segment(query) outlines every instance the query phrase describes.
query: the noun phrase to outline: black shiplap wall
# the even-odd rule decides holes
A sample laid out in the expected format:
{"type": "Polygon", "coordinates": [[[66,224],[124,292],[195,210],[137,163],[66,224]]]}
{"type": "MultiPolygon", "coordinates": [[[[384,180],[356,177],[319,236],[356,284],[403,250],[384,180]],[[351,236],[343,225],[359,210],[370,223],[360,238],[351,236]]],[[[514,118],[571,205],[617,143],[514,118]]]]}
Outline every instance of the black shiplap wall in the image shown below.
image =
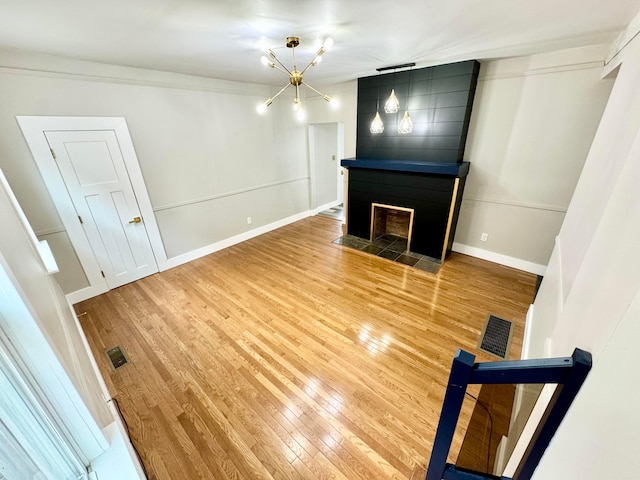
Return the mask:
{"type": "Polygon", "coordinates": [[[368,77],[358,79],[357,135],[356,158],[365,159],[405,160],[444,163],[458,163],[462,162],[480,64],[474,60],[463,62],[368,77]],[[375,116],[379,81],[379,111],[385,127],[382,134],[372,135],[369,130],[371,122],[375,116]],[[400,102],[400,110],[394,114],[384,113],[384,104],[393,87],[400,102]],[[400,135],[396,129],[407,107],[414,126],[411,134],[400,135]],[[408,90],[411,76],[411,91],[408,90]]]}

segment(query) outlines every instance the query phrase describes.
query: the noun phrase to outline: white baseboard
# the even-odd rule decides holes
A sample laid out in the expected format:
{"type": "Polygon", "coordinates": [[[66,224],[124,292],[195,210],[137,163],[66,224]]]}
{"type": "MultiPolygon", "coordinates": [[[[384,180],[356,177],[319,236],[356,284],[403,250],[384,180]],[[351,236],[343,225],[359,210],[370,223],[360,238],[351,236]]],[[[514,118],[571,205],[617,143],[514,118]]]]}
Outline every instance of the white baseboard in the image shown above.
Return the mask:
{"type": "Polygon", "coordinates": [[[107,292],[109,290],[106,286],[106,284],[102,284],[104,285],[91,286],[75,291],[65,295],[70,304],[72,305],[94,297],[107,292]]]}
{"type": "MultiPolygon", "coordinates": [[[[318,209],[305,211],[289,217],[268,224],[211,244],[175,257],[169,258],[164,262],[158,262],[159,271],[164,271],[226,248],[279,228],[316,214],[318,209]]],[[[108,288],[101,286],[91,286],[66,294],[66,298],[72,305],[107,292],[108,288]]],[[[323,210],[331,207],[321,206],[323,210]]]]}
{"type": "Polygon", "coordinates": [[[315,214],[315,210],[308,210],[303,212],[239,234],[229,238],[219,241],[189,252],[168,259],[159,266],[160,271],[164,271],[229,247],[234,245],[295,222],[315,214]]]}
{"type": "Polygon", "coordinates": [[[147,480],[145,474],[123,423],[111,400],[108,404],[114,416],[115,420],[102,430],[109,441],[109,448],[101,455],[91,461],[91,468],[94,473],[97,480],[118,480],[122,479],[137,480],[147,480]]]}
{"type": "Polygon", "coordinates": [[[452,250],[456,252],[472,256],[496,263],[514,268],[539,275],[544,276],[547,267],[544,265],[538,264],[513,257],[482,249],[454,242],[453,245],[452,250]]]}
{"type": "Polygon", "coordinates": [[[340,200],[336,200],[323,205],[319,206],[314,209],[313,210],[311,214],[314,215],[339,205],[342,203],[340,200]]]}

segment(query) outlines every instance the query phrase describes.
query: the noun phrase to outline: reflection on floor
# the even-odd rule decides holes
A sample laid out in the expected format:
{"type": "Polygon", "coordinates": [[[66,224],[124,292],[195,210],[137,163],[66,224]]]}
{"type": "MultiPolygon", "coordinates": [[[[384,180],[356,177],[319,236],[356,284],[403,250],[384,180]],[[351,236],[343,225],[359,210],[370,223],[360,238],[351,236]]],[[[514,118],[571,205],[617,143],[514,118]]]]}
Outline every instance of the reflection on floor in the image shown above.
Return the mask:
{"type": "Polygon", "coordinates": [[[407,250],[407,239],[393,235],[385,235],[372,242],[359,237],[347,234],[336,239],[333,243],[352,248],[416,268],[431,273],[437,273],[442,265],[441,261],[428,256],[412,252],[407,250]]]}

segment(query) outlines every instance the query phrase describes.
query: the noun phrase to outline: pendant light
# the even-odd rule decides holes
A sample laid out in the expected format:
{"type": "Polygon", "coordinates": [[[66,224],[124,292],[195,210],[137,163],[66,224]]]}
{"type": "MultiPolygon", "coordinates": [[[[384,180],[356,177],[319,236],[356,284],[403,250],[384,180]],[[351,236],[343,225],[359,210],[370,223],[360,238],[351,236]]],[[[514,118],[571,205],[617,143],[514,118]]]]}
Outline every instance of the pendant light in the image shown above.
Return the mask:
{"type": "Polygon", "coordinates": [[[413,124],[409,115],[408,110],[408,104],[411,92],[412,68],[411,68],[410,72],[409,87],[407,97],[407,108],[401,121],[398,127],[398,132],[401,134],[408,134],[412,133],[413,128],[413,124]]]}
{"type": "Polygon", "coordinates": [[[381,118],[379,114],[379,88],[380,82],[379,77],[380,73],[378,71],[377,91],[376,114],[371,124],[370,129],[371,134],[381,134],[384,130],[384,125],[381,118]]]}
{"type": "Polygon", "coordinates": [[[379,112],[376,112],[374,119],[371,124],[370,128],[370,132],[373,134],[379,134],[383,132],[384,130],[384,125],[382,120],[379,114],[379,112]]]}
{"type": "MultiPolygon", "coordinates": [[[[385,103],[384,109],[386,113],[396,113],[399,109],[399,101],[395,93],[394,87],[392,88],[391,93],[389,97],[385,103]]],[[[395,86],[395,74],[396,72],[394,68],[393,79],[393,83],[395,86]]]]}

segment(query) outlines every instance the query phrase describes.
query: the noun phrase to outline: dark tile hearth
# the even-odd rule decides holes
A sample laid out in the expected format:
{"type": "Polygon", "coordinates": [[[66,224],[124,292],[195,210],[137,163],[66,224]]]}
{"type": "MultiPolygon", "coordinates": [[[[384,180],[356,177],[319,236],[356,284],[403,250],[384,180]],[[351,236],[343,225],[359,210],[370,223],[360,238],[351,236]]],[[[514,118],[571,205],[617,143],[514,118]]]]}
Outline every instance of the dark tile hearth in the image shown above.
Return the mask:
{"type": "Polygon", "coordinates": [[[420,254],[408,251],[407,248],[407,240],[393,235],[385,235],[371,242],[365,239],[355,236],[347,234],[340,237],[333,241],[334,243],[387,259],[431,273],[437,273],[442,265],[440,260],[420,254]]]}

